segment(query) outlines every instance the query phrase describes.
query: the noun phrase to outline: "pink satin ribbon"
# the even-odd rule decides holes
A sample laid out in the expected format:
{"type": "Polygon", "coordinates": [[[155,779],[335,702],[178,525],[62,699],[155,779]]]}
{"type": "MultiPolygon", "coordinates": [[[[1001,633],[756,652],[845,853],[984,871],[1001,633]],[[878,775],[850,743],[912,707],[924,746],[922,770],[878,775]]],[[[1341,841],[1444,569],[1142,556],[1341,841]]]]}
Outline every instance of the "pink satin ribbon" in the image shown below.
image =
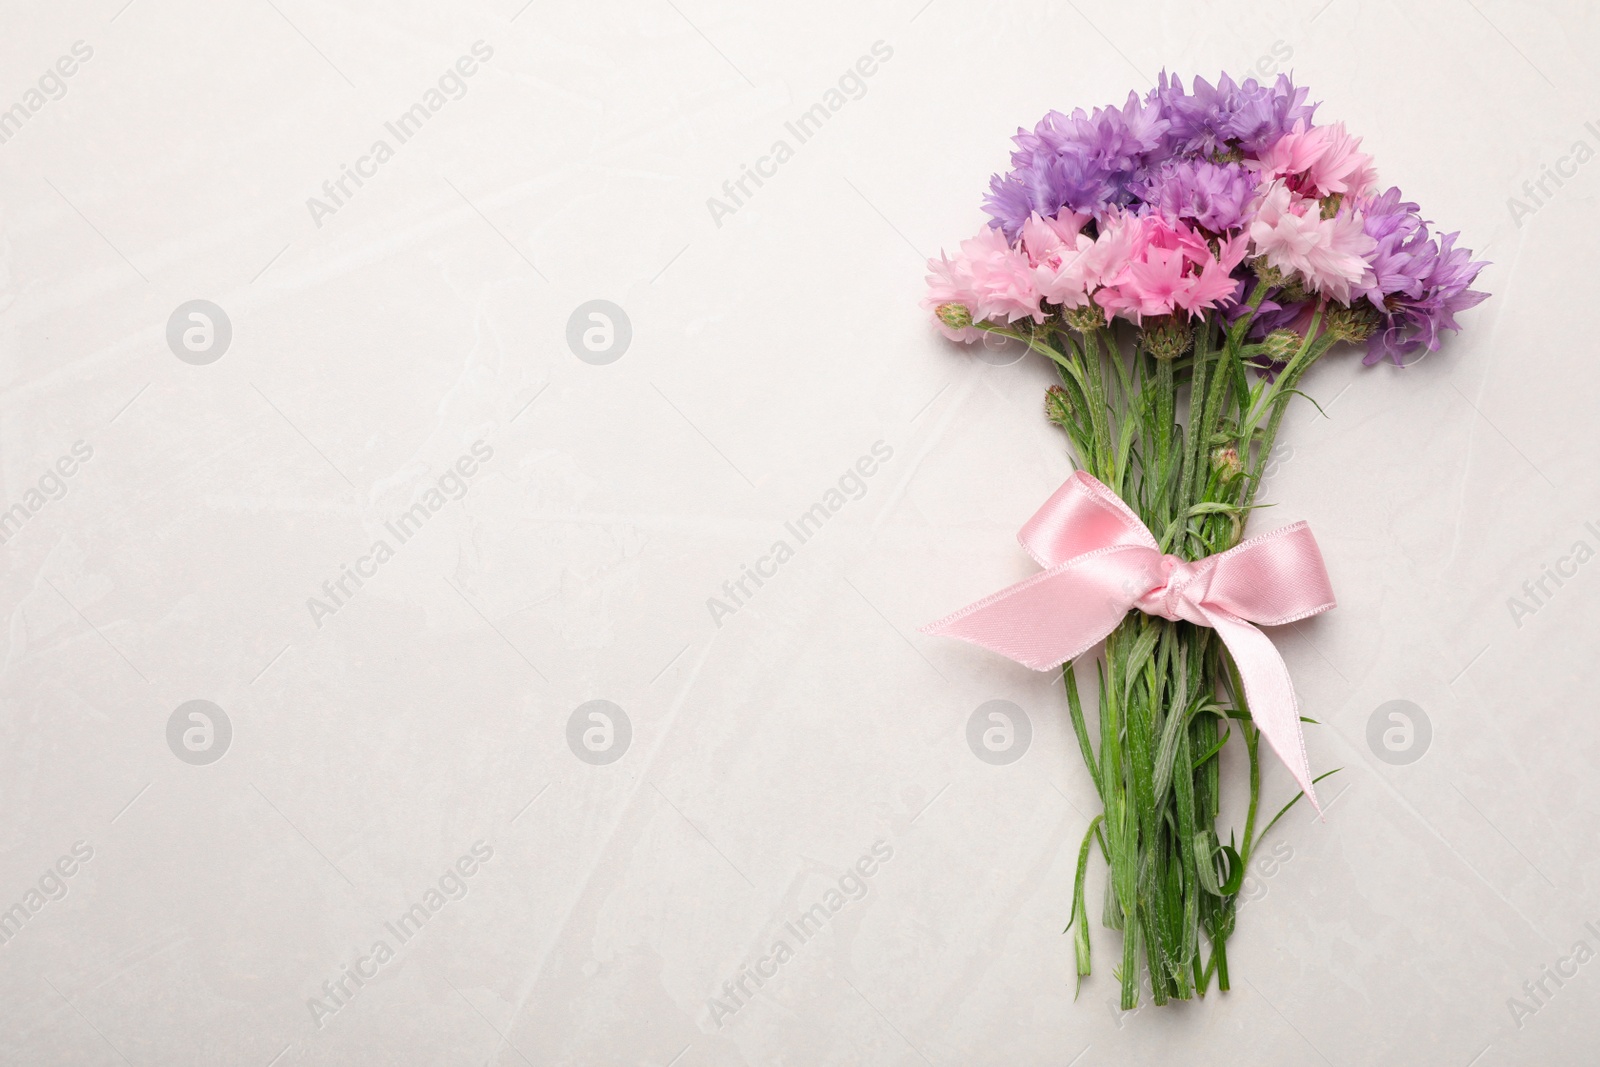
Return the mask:
{"type": "Polygon", "coordinates": [[[923,628],[921,632],[961,638],[1041,671],[1057,668],[1102,641],[1131,609],[1216,629],[1236,663],[1254,722],[1318,810],[1295,695],[1286,665],[1269,638],[1253,625],[1283,625],[1326,611],[1336,605],[1320,551],[1306,523],[1298,522],[1244,542],[1227,551],[1191,563],[1161,552],[1151,531],[1107,486],[1078,470],[1019,531],[1020,545],[1046,570],[923,628]]]}

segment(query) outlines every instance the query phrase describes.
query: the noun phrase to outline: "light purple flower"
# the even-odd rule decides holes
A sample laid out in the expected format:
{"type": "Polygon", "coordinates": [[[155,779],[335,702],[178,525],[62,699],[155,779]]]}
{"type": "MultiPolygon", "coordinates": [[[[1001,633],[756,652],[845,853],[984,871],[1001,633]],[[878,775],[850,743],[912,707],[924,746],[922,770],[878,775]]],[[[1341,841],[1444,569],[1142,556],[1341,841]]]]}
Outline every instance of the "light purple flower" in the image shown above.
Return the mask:
{"type": "Polygon", "coordinates": [[[1026,156],[1020,150],[1012,156],[1016,167],[1006,176],[993,175],[988,195],[982,204],[992,220],[991,225],[1002,230],[1009,241],[1015,243],[1026,220],[1034,214],[1052,218],[1064,208],[1084,214],[1101,215],[1111,203],[1117,191],[1105,173],[1076,154],[1057,155],[1040,146],[1026,156]]]}
{"type": "Polygon", "coordinates": [[[1413,297],[1421,295],[1432,249],[1426,223],[1419,215],[1419,205],[1401,200],[1401,191],[1395,186],[1361,205],[1364,231],[1378,243],[1370,259],[1375,281],[1361,292],[1381,310],[1383,298],[1386,294],[1403,293],[1413,297]]]}
{"type": "Polygon", "coordinates": [[[1386,294],[1379,306],[1384,321],[1369,340],[1364,362],[1370,365],[1389,357],[1398,365],[1403,365],[1401,357],[1423,349],[1434,352],[1440,347],[1441,331],[1459,331],[1454,315],[1483,301],[1490,294],[1469,288],[1487,262],[1471,260],[1471,250],[1454,248],[1457,232],[1427,242],[1416,257],[1421,261],[1420,296],[1402,291],[1386,294]]]}
{"type": "Polygon", "coordinates": [[[1469,289],[1486,262],[1472,260],[1470,250],[1454,248],[1457,232],[1434,238],[1416,203],[1402,201],[1399,188],[1392,187],[1384,193],[1361,204],[1365,232],[1378,243],[1371,257],[1373,281],[1359,291],[1380,314],[1381,323],[1369,340],[1365,363],[1371,365],[1387,357],[1402,365],[1401,357],[1423,349],[1437,351],[1443,330],[1459,330],[1454,314],[1480,303],[1489,294],[1469,289]]]}
{"type": "Polygon", "coordinates": [[[1211,232],[1218,234],[1243,227],[1248,222],[1248,210],[1257,186],[1256,176],[1238,163],[1216,164],[1196,159],[1184,159],[1165,162],[1147,180],[1139,192],[1142,198],[1171,222],[1188,218],[1211,232]]]}
{"type": "Polygon", "coordinates": [[[1147,102],[1159,104],[1161,117],[1169,123],[1168,136],[1173,152],[1212,155],[1225,153],[1236,147],[1252,158],[1272,145],[1302,119],[1309,128],[1317,105],[1304,103],[1309,90],[1294,86],[1289,76],[1280,74],[1273,85],[1261,85],[1253,77],[1236,84],[1228,74],[1222,74],[1215,88],[1199,76],[1194,79],[1192,93],[1186,93],[1181,80],[1163,71],[1147,102]]]}
{"type": "Polygon", "coordinates": [[[1131,91],[1123,107],[1096,108],[1089,114],[1078,108],[1069,116],[1057,111],[1049,112],[1030,135],[1019,133],[1018,146],[1037,144],[1057,154],[1076,154],[1108,176],[1131,175],[1147,163],[1150,153],[1160,148],[1169,126],[1158,103],[1142,101],[1131,91]]]}
{"type": "Polygon", "coordinates": [[[1135,203],[1135,189],[1147,176],[1147,168],[1163,154],[1167,124],[1157,103],[1142,101],[1131,92],[1124,107],[1097,108],[1086,114],[1081,108],[1068,115],[1052,110],[1030,131],[1018,129],[1012,160],[1013,168],[1006,176],[994,175],[984,206],[996,226],[1014,243],[1026,219],[1034,213],[1051,218],[1063,207],[1099,218],[1111,209],[1135,203]]]}

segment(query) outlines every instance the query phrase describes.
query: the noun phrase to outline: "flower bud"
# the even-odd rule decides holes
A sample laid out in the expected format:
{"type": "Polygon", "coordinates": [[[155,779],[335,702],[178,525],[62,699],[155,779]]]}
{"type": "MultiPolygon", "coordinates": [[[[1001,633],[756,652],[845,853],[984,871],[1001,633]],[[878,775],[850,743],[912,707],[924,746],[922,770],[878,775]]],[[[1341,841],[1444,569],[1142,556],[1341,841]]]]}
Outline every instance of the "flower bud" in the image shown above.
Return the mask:
{"type": "Polygon", "coordinates": [[[1278,329],[1270,332],[1263,342],[1263,355],[1275,363],[1285,362],[1294,356],[1302,346],[1304,339],[1299,333],[1289,329],[1278,329]]]}
{"type": "Polygon", "coordinates": [[[1243,471],[1243,465],[1238,452],[1231,444],[1213,450],[1210,457],[1212,468],[1220,474],[1224,482],[1228,482],[1239,476],[1243,471]]]}
{"type": "Polygon", "coordinates": [[[1307,299],[1311,294],[1307,287],[1305,278],[1300,273],[1296,272],[1285,277],[1279,294],[1275,299],[1281,303],[1296,303],[1307,299]]]}
{"type": "Polygon", "coordinates": [[[1063,319],[1070,328],[1080,333],[1090,333],[1105,326],[1106,321],[1103,309],[1091,303],[1077,308],[1068,309],[1063,312],[1063,319]]]}
{"type": "Polygon", "coordinates": [[[1271,287],[1276,287],[1283,284],[1284,278],[1282,271],[1270,264],[1265,257],[1260,257],[1253,260],[1250,265],[1260,281],[1271,287]]]}
{"type": "Polygon", "coordinates": [[[1048,388],[1045,398],[1045,410],[1048,420],[1062,426],[1075,425],[1071,396],[1063,387],[1056,385],[1048,388]]]}
{"type": "Polygon", "coordinates": [[[1368,339],[1379,325],[1379,314],[1367,301],[1363,300],[1352,306],[1338,305],[1329,308],[1326,318],[1328,332],[1342,341],[1359,342],[1368,339]]]}
{"type": "Polygon", "coordinates": [[[959,331],[970,327],[974,324],[970,310],[962,304],[952,302],[938,305],[935,310],[936,316],[950,329],[959,331]]]}
{"type": "Polygon", "coordinates": [[[1325,220],[1333,218],[1338,213],[1343,201],[1343,194],[1334,193],[1320,200],[1320,217],[1325,220]]]}
{"type": "Polygon", "coordinates": [[[1151,320],[1145,330],[1144,345],[1154,358],[1165,361],[1176,359],[1189,349],[1193,339],[1191,327],[1186,317],[1174,314],[1151,320]]]}

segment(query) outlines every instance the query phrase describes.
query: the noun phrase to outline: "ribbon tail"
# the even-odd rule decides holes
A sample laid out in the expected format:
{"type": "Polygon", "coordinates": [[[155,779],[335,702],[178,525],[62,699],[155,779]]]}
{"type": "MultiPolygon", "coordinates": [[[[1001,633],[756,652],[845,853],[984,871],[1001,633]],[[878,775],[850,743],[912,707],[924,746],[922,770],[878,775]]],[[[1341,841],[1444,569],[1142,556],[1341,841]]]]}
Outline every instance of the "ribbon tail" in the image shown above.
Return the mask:
{"type": "Polygon", "coordinates": [[[1254,723],[1285,765],[1319,814],[1322,810],[1316,797],[1295,694],[1286,664],[1268,636],[1251,624],[1229,613],[1203,608],[1208,621],[1222,638],[1238,669],[1249,711],[1254,723]]]}

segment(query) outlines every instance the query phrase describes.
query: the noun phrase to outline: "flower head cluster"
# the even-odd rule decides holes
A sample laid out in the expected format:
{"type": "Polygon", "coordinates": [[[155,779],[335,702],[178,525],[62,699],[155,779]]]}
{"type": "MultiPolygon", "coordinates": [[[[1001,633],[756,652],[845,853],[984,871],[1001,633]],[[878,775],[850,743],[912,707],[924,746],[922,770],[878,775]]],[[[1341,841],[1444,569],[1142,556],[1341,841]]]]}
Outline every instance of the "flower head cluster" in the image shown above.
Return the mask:
{"type": "Polygon", "coordinates": [[[930,261],[928,307],[945,333],[958,340],[978,340],[985,325],[1038,322],[1086,308],[1140,325],[1151,316],[1197,319],[1211,312],[1229,323],[1250,315],[1249,336],[1260,344],[1275,331],[1307,329],[1319,309],[1324,329],[1368,344],[1367,363],[1439,347],[1441,332],[1459,328],[1454,315],[1486,298],[1470,287],[1484,264],[1454,245],[1458,234],[1438,235],[1396,188],[1379,193],[1371,158],[1342,123],[1316,126],[1306,90],[1282,74],[1273,82],[1194,79],[1190,87],[1164,72],[1155,88],[1118,106],[1049,113],[1031,130],[1018,130],[1009,172],[993,177],[984,205],[991,224],[951,255],[930,261]]]}

